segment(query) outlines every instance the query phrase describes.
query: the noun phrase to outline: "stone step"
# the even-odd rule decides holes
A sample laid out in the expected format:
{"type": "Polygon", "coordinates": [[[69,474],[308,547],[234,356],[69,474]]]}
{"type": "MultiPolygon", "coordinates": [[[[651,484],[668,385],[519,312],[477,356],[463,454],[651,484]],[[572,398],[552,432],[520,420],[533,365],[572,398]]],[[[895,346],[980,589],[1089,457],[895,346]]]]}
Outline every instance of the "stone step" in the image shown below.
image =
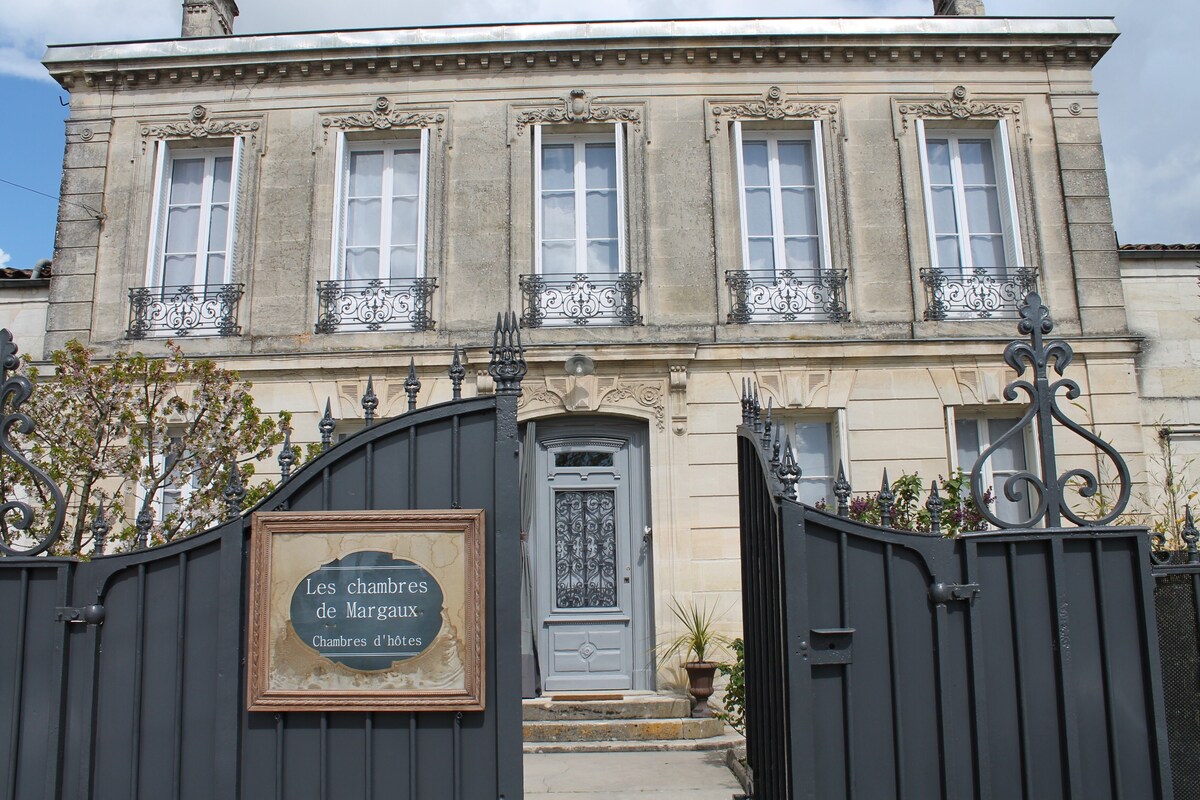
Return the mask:
{"type": "Polygon", "coordinates": [[[562,695],[549,698],[528,699],[523,701],[523,719],[527,721],[549,721],[687,718],[690,713],[690,704],[686,699],[668,695],[644,694],[608,699],[599,699],[594,696],[583,699],[576,699],[562,695]]]}
{"type": "Polygon", "coordinates": [[[714,718],[666,718],[662,719],[633,719],[529,721],[524,723],[524,741],[531,742],[616,742],[666,740],[695,740],[721,736],[724,732],[724,722],[714,718]]]}
{"type": "Polygon", "coordinates": [[[735,733],[727,732],[718,736],[700,739],[640,740],[612,741],[524,742],[524,753],[570,753],[700,751],[731,750],[739,746],[744,746],[745,738],[735,733]]]}

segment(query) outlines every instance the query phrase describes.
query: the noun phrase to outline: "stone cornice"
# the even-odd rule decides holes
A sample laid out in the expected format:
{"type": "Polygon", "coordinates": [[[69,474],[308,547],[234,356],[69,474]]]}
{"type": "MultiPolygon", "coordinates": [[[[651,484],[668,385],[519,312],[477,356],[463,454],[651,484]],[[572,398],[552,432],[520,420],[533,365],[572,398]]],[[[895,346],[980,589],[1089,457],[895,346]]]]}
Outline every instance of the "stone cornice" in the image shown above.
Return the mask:
{"type": "Polygon", "coordinates": [[[1044,63],[1093,65],[1108,50],[1118,33],[1110,19],[899,18],[866,19],[692,20],[669,22],[551,24],[225,37],[99,45],[50,46],[42,63],[65,88],[156,85],[162,83],[244,82],[419,73],[423,71],[598,69],[627,66],[667,67],[691,64],[738,66],[758,64],[783,66],[967,63],[985,65],[1044,63]]]}

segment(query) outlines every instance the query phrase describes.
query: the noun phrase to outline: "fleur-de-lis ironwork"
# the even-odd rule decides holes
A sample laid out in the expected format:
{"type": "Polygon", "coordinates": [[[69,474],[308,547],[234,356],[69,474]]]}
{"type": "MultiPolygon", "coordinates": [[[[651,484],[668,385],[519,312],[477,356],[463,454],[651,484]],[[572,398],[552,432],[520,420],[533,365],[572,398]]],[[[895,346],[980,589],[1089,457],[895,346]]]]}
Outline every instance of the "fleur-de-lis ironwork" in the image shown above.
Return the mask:
{"type": "Polygon", "coordinates": [[[946,502],[940,497],[937,479],[931,482],[930,495],[925,505],[930,515],[930,532],[936,535],[940,535],[941,531],[941,515],[946,502]]]}
{"type": "Polygon", "coordinates": [[[786,436],[783,444],[781,460],[775,470],[776,477],[782,485],[782,489],[785,496],[792,499],[796,499],[796,485],[803,472],[796,461],[789,436],[786,436]]]}
{"type": "Polygon", "coordinates": [[[512,311],[498,314],[490,353],[491,357],[488,372],[495,382],[497,395],[521,395],[521,381],[529,369],[524,356],[524,349],[521,343],[517,315],[512,311]]]}
{"type": "Polygon", "coordinates": [[[280,469],[281,482],[286,481],[290,477],[291,471],[296,462],[296,455],[290,440],[291,430],[290,424],[284,428],[284,440],[277,459],[280,469]]]}
{"type": "Polygon", "coordinates": [[[838,474],[834,484],[834,494],[837,500],[837,515],[844,517],[849,517],[849,501],[852,491],[851,485],[845,476],[844,465],[839,462],[838,474]]]}
{"type": "Polygon", "coordinates": [[[323,416],[318,423],[318,428],[321,438],[321,447],[322,451],[328,450],[332,444],[332,438],[336,425],[331,412],[331,400],[327,398],[327,401],[323,416]]]}
{"type": "Polygon", "coordinates": [[[235,460],[231,460],[228,467],[228,476],[227,485],[221,494],[226,508],[226,519],[232,519],[240,515],[246,492],[241,472],[235,460]]]}
{"type": "Polygon", "coordinates": [[[136,518],[135,527],[135,534],[134,549],[138,550],[147,548],[149,541],[149,536],[154,520],[150,509],[144,507],[139,512],[136,518]]]}
{"type": "Polygon", "coordinates": [[[895,496],[891,488],[886,467],[883,472],[880,491],[878,497],[878,503],[880,511],[880,526],[889,528],[892,527],[894,515],[894,508],[895,496]]]}
{"type": "Polygon", "coordinates": [[[417,397],[421,387],[421,383],[417,377],[415,366],[415,358],[410,356],[410,362],[408,374],[404,383],[404,390],[408,398],[407,410],[410,412],[416,410],[417,406],[417,397]]]}
{"type": "Polygon", "coordinates": [[[33,480],[45,487],[52,501],[46,510],[50,520],[49,532],[25,548],[12,542],[12,532],[27,532],[34,523],[34,513],[31,505],[21,500],[10,500],[0,495],[0,528],[5,536],[0,541],[0,552],[9,555],[33,556],[48,551],[59,538],[64,523],[65,501],[61,490],[47,474],[29,461],[10,439],[13,429],[24,435],[32,433],[35,427],[31,418],[19,409],[32,396],[33,385],[26,376],[9,374],[19,367],[18,350],[8,329],[0,329],[0,451],[32,476],[33,480]],[[8,517],[15,512],[19,519],[10,521],[8,517]]]}
{"type": "Polygon", "coordinates": [[[449,375],[452,386],[452,399],[457,400],[461,399],[461,391],[466,372],[461,360],[459,347],[455,346],[451,365],[449,369],[449,375]]]}
{"type": "Polygon", "coordinates": [[[1185,510],[1185,521],[1181,531],[1181,537],[1184,541],[1187,554],[1187,559],[1189,564],[1195,564],[1200,563],[1200,549],[1198,549],[1197,543],[1200,538],[1200,532],[1197,531],[1190,506],[1187,506],[1185,510]]]}
{"type": "Polygon", "coordinates": [[[1072,379],[1062,378],[1050,383],[1047,370],[1053,360],[1053,370],[1061,376],[1074,357],[1072,348],[1062,340],[1045,341],[1044,337],[1054,329],[1050,312],[1037,293],[1029,293],[1020,309],[1019,333],[1030,336],[1030,342],[1019,340],[1011,342],[1004,351],[1004,360],[1019,376],[1007,385],[1002,396],[1009,401],[1017,399],[1019,389],[1028,395],[1029,404],[1024,414],[1012,428],[982,452],[971,470],[971,494],[980,512],[988,522],[1000,528],[1026,528],[1036,526],[1043,518],[1049,527],[1059,527],[1063,517],[1079,526],[1104,526],[1116,521],[1129,502],[1132,484],[1128,467],[1118,451],[1110,444],[1068,417],[1058,406],[1057,395],[1062,388],[1068,401],[1081,395],[1080,386],[1072,379]],[[1065,496],[1069,484],[1076,479],[1084,484],[1077,490],[1084,499],[1095,496],[1101,488],[1096,474],[1079,467],[1058,475],[1054,437],[1054,420],[1079,435],[1110,459],[1117,472],[1118,492],[1109,512],[1096,519],[1087,519],[1070,508],[1065,496]],[[985,462],[1015,437],[1020,437],[1031,422],[1035,425],[1040,456],[1040,476],[1027,468],[1006,478],[1003,487],[1004,496],[1015,503],[1023,502],[1031,489],[1036,495],[1037,505],[1027,519],[1003,520],[990,510],[984,499],[987,487],[983,485],[982,473],[985,462]],[[1033,381],[1021,378],[1030,367],[1033,372],[1033,381]]]}
{"type": "Polygon", "coordinates": [[[379,404],[379,401],[373,387],[373,376],[369,376],[365,392],[361,400],[361,404],[364,411],[364,419],[365,427],[369,427],[373,424],[376,410],[379,404]]]}
{"type": "Polygon", "coordinates": [[[773,424],[772,420],[773,398],[769,398],[768,401],[762,433],[760,441],[765,448],[770,441],[773,424]]]}
{"type": "Polygon", "coordinates": [[[107,535],[110,530],[110,526],[106,519],[103,498],[102,496],[99,501],[96,515],[90,526],[92,537],[93,555],[104,555],[107,539],[107,535]]]}

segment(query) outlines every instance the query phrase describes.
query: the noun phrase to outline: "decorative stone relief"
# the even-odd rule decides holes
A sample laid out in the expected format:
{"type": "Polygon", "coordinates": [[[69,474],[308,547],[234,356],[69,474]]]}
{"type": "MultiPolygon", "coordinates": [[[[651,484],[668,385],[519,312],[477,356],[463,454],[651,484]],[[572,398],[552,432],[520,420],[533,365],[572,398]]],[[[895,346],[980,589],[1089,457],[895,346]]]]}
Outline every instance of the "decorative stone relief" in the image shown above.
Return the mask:
{"type": "Polygon", "coordinates": [[[621,406],[648,409],[653,413],[658,430],[664,430],[666,422],[666,405],[662,383],[619,379],[615,377],[585,376],[557,376],[547,377],[544,382],[526,381],[518,405],[518,409],[530,409],[559,406],[569,412],[597,412],[604,406],[621,406]]]}
{"type": "Polygon", "coordinates": [[[427,109],[411,110],[396,106],[386,97],[381,96],[376,99],[373,106],[367,111],[326,117],[320,122],[328,135],[328,129],[357,130],[386,130],[412,128],[431,128],[440,126],[446,122],[447,114],[442,111],[431,111],[427,109]]]}
{"type": "Polygon", "coordinates": [[[669,389],[671,420],[671,430],[676,435],[683,435],[687,429],[687,386],[688,374],[686,365],[670,365],[669,370],[669,389]]]}
{"type": "Polygon", "coordinates": [[[765,404],[768,397],[772,398],[775,408],[839,408],[845,406],[853,381],[854,371],[817,369],[758,372],[749,377],[760,387],[761,401],[765,404]]]}
{"type": "Polygon", "coordinates": [[[629,123],[634,130],[640,130],[642,122],[642,113],[638,107],[630,106],[611,105],[594,102],[585,90],[575,89],[570,92],[561,105],[523,109],[517,114],[515,125],[517,135],[521,135],[526,127],[532,125],[552,123],[579,123],[622,122],[629,123]]]}
{"type": "Polygon", "coordinates": [[[839,110],[838,104],[831,102],[804,102],[787,100],[782,89],[778,86],[770,86],[759,100],[739,103],[713,103],[710,107],[714,125],[713,134],[719,134],[724,127],[723,122],[737,119],[744,120],[767,120],[771,121],[801,119],[828,119],[831,135],[837,135],[839,110]]]}
{"type": "Polygon", "coordinates": [[[144,139],[188,138],[199,139],[214,137],[229,137],[248,134],[252,136],[259,130],[260,122],[253,120],[215,120],[210,117],[208,109],[202,105],[197,105],[192,108],[190,116],[187,120],[153,125],[144,125],[141,129],[141,134],[144,139]]]}
{"type": "Polygon", "coordinates": [[[1017,128],[1021,127],[1022,106],[1020,102],[984,101],[971,99],[965,86],[959,85],[953,89],[947,97],[943,99],[904,102],[898,103],[897,110],[901,123],[902,132],[908,132],[911,120],[918,118],[948,119],[963,120],[975,118],[993,118],[1012,117],[1017,128]]]}

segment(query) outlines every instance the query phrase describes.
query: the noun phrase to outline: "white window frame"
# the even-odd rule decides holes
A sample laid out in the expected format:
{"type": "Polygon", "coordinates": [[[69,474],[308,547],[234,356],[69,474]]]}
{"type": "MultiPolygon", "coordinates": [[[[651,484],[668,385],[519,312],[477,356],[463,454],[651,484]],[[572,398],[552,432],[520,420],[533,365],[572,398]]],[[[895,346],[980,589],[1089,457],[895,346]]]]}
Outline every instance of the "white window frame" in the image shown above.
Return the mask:
{"type": "Polygon", "coordinates": [[[739,215],[741,228],[742,270],[750,271],[749,232],[746,202],[746,188],[743,143],[747,141],[767,141],[769,150],[769,168],[772,212],[772,234],[776,272],[786,269],[785,240],[783,229],[782,200],[777,153],[779,141],[808,141],[812,143],[818,212],[819,269],[827,270],[832,268],[829,210],[822,127],[820,120],[815,120],[810,127],[779,130],[744,129],[741,120],[733,120],[731,127],[737,183],[739,215]]]}
{"type": "Polygon", "coordinates": [[[244,159],[245,137],[233,137],[230,147],[195,148],[176,146],[165,140],[156,140],[154,156],[155,171],[150,232],[146,271],[146,286],[162,289],[165,272],[165,248],[168,218],[167,214],[173,161],[177,159],[205,158],[205,169],[202,188],[200,224],[197,236],[197,251],[192,286],[201,293],[207,288],[208,234],[211,217],[211,206],[215,158],[231,155],[230,195],[225,247],[225,262],[222,284],[231,283],[235,268],[242,164],[244,159]]]}
{"type": "MultiPolygon", "coordinates": [[[[994,443],[991,439],[988,422],[992,420],[1011,420],[1015,423],[1021,416],[1017,413],[989,413],[988,409],[957,408],[953,406],[946,406],[946,415],[949,461],[951,474],[960,469],[969,477],[974,464],[960,464],[958,458],[957,424],[968,419],[975,422],[981,455],[994,443]]],[[[1037,472],[1037,464],[1030,464],[1030,455],[1037,452],[1033,426],[1028,424],[1020,434],[1024,450],[1024,466],[1015,471],[1028,471],[1037,472]]],[[[997,502],[1003,497],[1004,485],[997,482],[993,464],[994,459],[990,458],[983,463],[981,478],[984,491],[990,489],[997,498],[997,502]]],[[[1023,514],[1027,518],[1037,503],[1036,492],[1028,489],[1023,514]]],[[[1002,479],[1007,480],[1009,470],[1003,472],[1002,479]]],[[[998,515],[998,508],[992,508],[991,512],[998,515]]]]}
{"type": "MultiPolygon", "coordinates": [[[[349,154],[357,150],[384,149],[388,154],[400,149],[411,150],[416,142],[419,149],[418,208],[415,277],[424,277],[426,272],[427,225],[429,186],[429,129],[421,127],[419,137],[398,137],[383,139],[350,139],[342,129],[336,132],[335,153],[335,179],[333,227],[331,239],[330,280],[345,280],[344,262],[349,176],[349,154]]],[[[391,222],[392,178],[391,160],[385,156],[381,209],[379,278],[386,281],[390,275],[391,222]]]]}
{"type": "Polygon", "coordinates": [[[848,450],[848,440],[845,408],[839,408],[831,415],[803,415],[797,416],[785,415],[780,418],[778,424],[785,427],[784,435],[790,437],[794,456],[799,460],[799,455],[795,450],[797,438],[795,429],[797,425],[819,423],[829,426],[831,474],[827,476],[808,476],[802,474],[797,489],[797,495],[800,496],[800,485],[807,479],[818,477],[829,483],[830,493],[823,499],[832,510],[836,504],[836,499],[832,492],[840,465],[850,481],[850,464],[848,450]]]}
{"type": "MultiPolygon", "coordinates": [[[[542,250],[542,151],[544,144],[559,144],[570,142],[574,144],[574,170],[576,269],[573,274],[587,274],[586,197],[585,160],[582,155],[585,145],[591,143],[613,143],[615,148],[616,173],[618,274],[626,273],[628,269],[626,218],[626,187],[625,136],[623,123],[598,126],[609,131],[604,133],[543,133],[543,125],[532,126],[533,134],[534,268],[537,275],[543,274],[542,250]]],[[[564,272],[560,277],[568,277],[564,272]]]]}
{"type": "Polygon", "coordinates": [[[917,118],[916,126],[930,260],[931,266],[949,271],[957,270],[964,275],[972,274],[975,270],[970,244],[970,233],[966,210],[966,202],[959,155],[959,142],[964,139],[991,139],[995,173],[1000,184],[997,191],[1007,266],[997,272],[999,277],[1025,267],[1016,200],[1014,174],[1006,120],[997,120],[987,128],[973,127],[958,127],[940,124],[926,125],[926,120],[917,118]],[[957,268],[939,264],[927,145],[928,139],[947,139],[951,144],[951,164],[960,264],[957,268]]]}

